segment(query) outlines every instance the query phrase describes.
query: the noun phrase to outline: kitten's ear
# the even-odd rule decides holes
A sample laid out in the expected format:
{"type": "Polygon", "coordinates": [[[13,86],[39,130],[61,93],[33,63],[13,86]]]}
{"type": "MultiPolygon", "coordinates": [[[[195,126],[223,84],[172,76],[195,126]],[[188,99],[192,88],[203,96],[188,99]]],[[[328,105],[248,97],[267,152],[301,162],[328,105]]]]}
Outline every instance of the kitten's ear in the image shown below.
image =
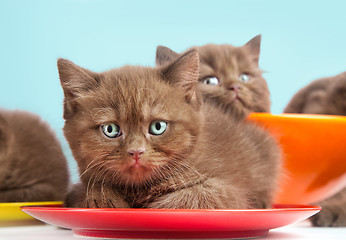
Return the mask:
{"type": "Polygon", "coordinates": [[[168,63],[173,61],[179,58],[179,54],[175,52],[167,47],[163,46],[158,46],[156,52],[156,66],[161,66],[168,63]]]}
{"type": "Polygon", "coordinates": [[[249,50],[253,57],[253,61],[257,64],[258,64],[260,52],[261,39],[261,35],[257,35],[245,44],[244,46],[249,49],[249,50]]]}
{"type": "Polygon", "coordinates": [[[64,99],[64,118],[66,119],[72,117],[77,110],[77,104],[75,100],[79,97],[83,96],[86,92],[97,87],[99,83],[97,76],[97,74],[81,67],[80,67],[68,60],[60,58],[57,62],[57,66],[58,68],[61,85],[63,89],[65,98],[64,99]]]}
{"type": "Polygon", "coordinates": [[[170,83],[176,85],[182,89],[186,95],[186,102],[197,101],[196,88],[198,82],[199,68],[199,59],[198,54],[196,49],[191,49],[175,61],[167,66],[163,67],[162,72],[163,77],[170,83]]]}

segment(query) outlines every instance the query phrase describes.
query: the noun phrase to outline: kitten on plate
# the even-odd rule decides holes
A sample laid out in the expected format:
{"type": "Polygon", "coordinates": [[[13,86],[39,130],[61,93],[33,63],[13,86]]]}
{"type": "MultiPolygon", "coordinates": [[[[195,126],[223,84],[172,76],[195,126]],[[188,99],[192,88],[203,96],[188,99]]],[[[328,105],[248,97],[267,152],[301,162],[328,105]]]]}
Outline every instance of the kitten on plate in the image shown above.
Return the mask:
{"type": "MultiPolygon", "coordinates": [[[[335,76],[318,79],[312,82],[297,92],[290,101],[284,110],[285,113],[296,113],[317,114],[340,115],[346,115],[346,72],[344,72],[335,76]]],[[[345,188],[335,195],[317,204],[322,206],[322,211],[314,216],[311,220],[314,226],[346,226],[346,188],[345,188]]],[[[346,155],[346,149],[345,151],[345,157],[346,155]]]]}
{"type": "Polygon", "coordinates": [[[0,202],[15,202],[60,201],[64,199],[66,194],[69,181],[67,162],[63,153],[59,142],[54,133],[47,124],[34,114],[22,111],[13,111],[0,109],[0,202]]]}
{"type": "Polygon", "coordinates": [[[96,73],[78,66],[65,59],[58,59],[58,68],[62,87],[64,91],[64,132],[79,167],[81,181],[70,191],[65,204],[70,207],[158,208],[185,209],[270,208],[277,185],[277,179],[280,167],[280,151],[275,140],[264,131],[256,126],[235,120],[222,110],[209,103],[203,104],[197,90],[199,70],[199,58],[196,50],[192,49],[171,63],[161,67],[154,68],[135,66],[127,66],[100,73],[96,73]]]}
{"type": "MultiPolygon", "coordinates": [[[[238,119],[243,119],[251,112],[270,112],[270,96],[268,86],[266,81],[262,76],[262,72],[259,68],[258,64],[260,51],[261,35],[258,35],[249,41],[243,46],[237,47],[227,44],[219,45],[213,44],[209,44],[199,47],[195,47],[198,52],[200,61],[199,80],[198,90],[202,93],[204,100],[223,108],[225,111],[229,112],[238,119]]],[[[156,65],[161,66],[176,60],[181,55],[164,46],[158,46],[156,53],[156,65]]]]}

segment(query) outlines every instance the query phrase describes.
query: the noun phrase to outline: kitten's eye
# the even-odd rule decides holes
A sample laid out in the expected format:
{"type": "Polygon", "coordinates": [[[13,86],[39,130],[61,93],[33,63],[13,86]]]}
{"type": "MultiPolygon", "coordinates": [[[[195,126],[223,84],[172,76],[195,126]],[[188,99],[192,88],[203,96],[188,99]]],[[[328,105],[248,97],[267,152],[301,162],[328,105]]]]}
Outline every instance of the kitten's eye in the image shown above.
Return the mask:
{"type": "Polygon", "coordinates": [[[213,85],[217,85],[219,84],[219,80],[215,77],[208,77],[204,79],[203,82],[204,84],[213,85]]]}
{"type": "Polygon", "coordinates": [[[239,75],[239,80],[243,82],[248,82],[250,79],[250,75],[245,73],[243,73],[239,75]]]}
{"type": "Polygon", "coordinates": [[[167,123],[164,121],[155,121],[151,123],[149,129],[149,133],[153,135],[160,135],[164,133],[167,128],[167,123]]]}
{"type": "Polygon", "coordinates": [[[111,138],[115,138],[120,136],[121,134],[120,127],[117,125],[113,123],[108,123],[110,124],[105,124],[101,125],[102,131],[107,137],[111,138]]]}

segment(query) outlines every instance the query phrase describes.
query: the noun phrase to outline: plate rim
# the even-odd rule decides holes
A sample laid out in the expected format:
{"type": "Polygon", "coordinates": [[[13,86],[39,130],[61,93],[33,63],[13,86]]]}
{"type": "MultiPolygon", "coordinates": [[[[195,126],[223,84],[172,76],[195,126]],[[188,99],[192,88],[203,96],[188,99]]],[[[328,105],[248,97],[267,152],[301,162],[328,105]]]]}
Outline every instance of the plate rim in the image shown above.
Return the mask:
{"type": "Polygon", "coordinates": [[[274,208],[266,209],[154,209],[132,208],[68,208],[60,206],[30,206],[22,207],[22,210],[44,222],[73,230],[74,234],[87,237],[132,239],[136,238],[167,239],[167,234],[171,232],[175,234],[174,238],[179,239],[196,238],[200,239],[213,238],[243,238],[246,234],[246,238],[263,237],[272,229],[282,227],[305,219],[319,212],[321,207],[313,205],[283,204],[274,204],[274,208]],[[97,219],[76,223],[77,219],[88,217],[96,217],[97,219]],[[273,221],[273,217],[281,216],[288,215],[279,222],[273,221]],[[119,222],[120,217],[124,217],[131,224],[119,222]],[[119,218],[113,223],[108,222],[113,216],[119,218]],[[233,223],[225,220],[225,218],[234,217],[233,223]],[[192,220],[191,225],[186,226],[184,222],[192,220]],[[210,224],[210,219],[220,219],[215,222],[210,224]],[[269,221],[262,222],[263,217],[268,218],[269,221]],[[149,219],[149,225],[141,222],[149,219]],[[253,221],[262,221],[257,226],[253,221]],[[172,216],[173,220],[167,220],[168,216],[172,216]],[[134,217],[138,219],[133,222],[131,221],[134,217]],[[201,226],[210,226],[207,228],[201,228],[201,226]],[[50,216],[53,216],[53,220],[49,220],[50,216]],[[234,222],[234,220],[241,222],[239,224],[234,222]],[[163,225],[158,222],[163,220],[163,225]],[[176,222],[178,225],[171,225],[176,222]],[[107,219],[107,223],[102,223],[107,219]],[[139,222],[138,218],[143,220],[139,222]],[[258,220],[249,220],[253,218],[258,220]]]}
{"type": "Polygon", "coordinates": [[[32,210],[55,211],[55,210],[62,211],[88,211],[92,212],[94,211],[101,212],[99,211],[113,212],[117,212],[121,211],[126,212],[132,212],[136,211],[143,212],[180,212],[178,213],[184,212],[188,213],[189,212],[194,213],[201,212],[205,213],[206,212],[258,212],[293,211],[309,211],[307,210],[316,211],[320,211],[322,208],[316,205],[298,204],[273,204],[273,208],[253,209],[176,209],[154,208],[75,208],[65,207],[59,204],[46,205],[42,205],[38,204],[39,205],[32,205],[22,206],[19,208],[23,211],[27,210],[32,210]]]}

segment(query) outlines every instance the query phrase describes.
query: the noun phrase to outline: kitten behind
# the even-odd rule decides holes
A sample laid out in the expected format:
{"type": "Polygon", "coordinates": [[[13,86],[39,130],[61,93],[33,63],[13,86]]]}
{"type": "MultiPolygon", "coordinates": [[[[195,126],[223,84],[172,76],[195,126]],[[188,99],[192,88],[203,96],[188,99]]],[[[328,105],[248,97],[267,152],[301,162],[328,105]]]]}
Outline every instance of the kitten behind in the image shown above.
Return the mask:
{"type": "MultiPolygon", "coordinates": [[[[297,92],[289,102],[284,111],[286,113],[295,113],[318,114],[341,115],[346,115],[346,72],[332,77],[328,77],[316,80],[312,82],[297,92]]],[[[346,188],[345,188],[335,195],[317,204],[322,206],[322,211],[312,218],[312,223],[316,226],[346,226],[346,188]]]]}
{"type": "Polygon", "coordinates": [[[161,208],[263,208],[271,206],[280,165],[280,153],[275,141],[263,130],[251,124],[246,124],[242,121],[236,121],[223,111],[207,103],[202,105],[196,87],[198,78],[199,60],[196,50],[191,50],[172,63],[155,69],[145,67],[127,66],[101,73],[95,73],[80,67],[67,60],[59,59],[58,66],[61,83],[65,94],[64,107],[64,116],[65,120],[64,132],[79,167],[81,183],[75,185],[67,198],[66,205],[74,207],[128,207],[161,208]]]}
{"type": "Polygon", "coordinates": [[[53,133],[46,124],[37,116],[27,112],[17,111],[11,111],[0,109],[0,202],[18,202],[41,201],[63,200],[66,193],[69,178],[68,175],[67,163],[62,151],[60,144],[53,133]]]}
{"type": "MultiPolygon", "coordinates": [[[[209,44],[202,46],[196,48],[200,58],[199,85],[198,87],[205,100],[218,106],[229,112],[234,116],[240,119],[244,118],[251,112],[270,112],[270,96],[267,83],[262,76],[262,72],[259,68],[258,64],[260,51],[261,35],[257,35],[242,47],[236,47],[227,44],[221,45],[209,44]]],[[[158,46],[156,53],[156,65],[161,66],[173,61],[177,59],[181,55],[163,46],[158,46]]]]}
{"type": "Polygon", "coordinates": [[[304,87],[295,94],[288,104],[284,110],[285,113],[305,113],[318,114],[341,115],[346,115],[346,72],[341,73],[341,74],[331,77],[322,78],[314,81],[304,87]]]}

